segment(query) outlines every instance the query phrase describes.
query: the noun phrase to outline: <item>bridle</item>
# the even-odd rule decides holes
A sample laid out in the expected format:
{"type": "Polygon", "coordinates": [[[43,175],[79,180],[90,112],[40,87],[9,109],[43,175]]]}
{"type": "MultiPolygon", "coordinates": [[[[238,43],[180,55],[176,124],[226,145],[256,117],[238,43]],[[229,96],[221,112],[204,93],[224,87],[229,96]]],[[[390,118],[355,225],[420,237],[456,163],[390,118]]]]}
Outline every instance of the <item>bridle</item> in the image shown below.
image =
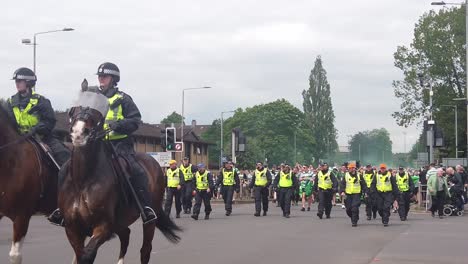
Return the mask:
{"type": "Polygon", "coordinates": [[[96,124],[91,128],[84,128],[89,137],[88,141],[95,141],[100,139],[106,136],[109,132],[109,130],[103,130],[102,125],[104,122],[104,117],[96,110],[89,107],[83,107],[79,106],[72,108],[69,112],[70,119],[71,121],[70,132],[72,131],[73,127],[77,121],[83,121],[85,122],[91,120],[93,124],[96,124]]]}

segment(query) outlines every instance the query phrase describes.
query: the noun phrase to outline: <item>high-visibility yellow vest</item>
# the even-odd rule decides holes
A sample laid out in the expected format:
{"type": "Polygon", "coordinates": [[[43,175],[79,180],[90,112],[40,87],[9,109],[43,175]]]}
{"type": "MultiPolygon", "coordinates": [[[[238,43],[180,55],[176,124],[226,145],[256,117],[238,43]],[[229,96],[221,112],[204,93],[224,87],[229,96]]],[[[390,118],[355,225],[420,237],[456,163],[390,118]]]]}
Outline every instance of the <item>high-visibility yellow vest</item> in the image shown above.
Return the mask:
{"type": "Polygon", "coordinates": [[[180,176],[179,169],[171,170],[173,169],[169,168],[166,173],[167,177],[167,186],[170,187],[177,187],[179,184],[180,186],[180,176]]]}
{"type": "MultiPolygon", "coordinates": [[[[119,121],[124,119],[121,101],[123,99],[123,95],[117,92],[110,98],[108,98],[109,105],[109,109],[106,116],[105,120],[104,129],[105,130],[109,129],[109,124],[115,122],[119,121]]],[[[116,133],[115,131],[112,131],[106,135],[105,139],[108,140],[114,140],[126,138],[128,135],[116,133]]]]}
{"type": "Polygon", "coordinates": [[[255,184],[256,186],[260,186],[262,187],[266,186],[267,182],[267,178],[266,173],[267,175],[267,169],[265,168],[261,171],[255,170],[255,184]]]}
{"type": "Polygon", "coordinates": [[[192,164],[189,164],[188,167],[184,167],[183,163],[179,168],[182,172],[184,176],[184,180],[187,181],[191,181],[193,178],[192,168],[192,164]]]}
{"type": "Polygon", "coordinates": [[[234,170],[230,171],[225,171],[227,170],[223,169],[223,186],[233,186],[235,182],[234,177],[234,170]]]}
{"type": "Polygon", "coordinates": [[[370,188],[373,180],[374,174],[375,173],[366,173],[365,171],[364,175],[364,179],[366,183],[367,188],[370,188]]]}
{"type": "Polygon", "coordinates": [[[322,189],[327,190],[332,189],[332,187],[331,172],[330,170],[325,174],[323,174],[322,171],[319,171],[318,176],[318,187],[322,189]]]}
{"type": "Polygon", "coordinates": [[[391,177],[392,177],[390,172],[388,172],[384,175],[383,175],[379,173],[376,175],[377,179],[376,186],[377,191],[382,192],[387,192],[392,191],[391,177]]]}
{"type": "Polygon", "coordinates": [[[206,190],[209,188],[208,175],[208,171],[204,170],[206,171],[202,174],[199,174],[201,173],[197,171],[195,175],[196,181],[196,188],[199,190],[206,190]]]}
{"type": "Polygon", "coordinates": [[[286,173],[285,174],[282,170],[280,173],[279,187],[285,188],[292,187],[293,183],[292,178],[292,172],[286,173]]]}
{"type": "Polygon", "coordinates": [[[409,191],[409,176],[406,172],[404,176],[400,176],[398,172],[396,176],[397,184],[399,191],[404,192],[409,191]]]}
{"type": "Polygon", "coordinates": [[[345,191],[346,194],[357,194],[361,193],[361,192],[360,176],[358,172],[355,177],[352,176],[347,172],[345,175],[346,186],[345,191]]]}
{"type": "MultiPolygon", "coordinates": [[[[21,110],[18,106],[14,106],[12,109],[17,123],[19,128],[19,132],[22,134],[26,134],[27,133],[35,126],[39,123],[39,119],[36,115],[28,113],[32,108],[38,104],[38,101],[41,96],[37,94],[33,91],[30,99],[28,104],[25,109],[21,110]]],[[[11,105],[12,100],[11,99],[11,98],[9,100],[11,105]]]]}

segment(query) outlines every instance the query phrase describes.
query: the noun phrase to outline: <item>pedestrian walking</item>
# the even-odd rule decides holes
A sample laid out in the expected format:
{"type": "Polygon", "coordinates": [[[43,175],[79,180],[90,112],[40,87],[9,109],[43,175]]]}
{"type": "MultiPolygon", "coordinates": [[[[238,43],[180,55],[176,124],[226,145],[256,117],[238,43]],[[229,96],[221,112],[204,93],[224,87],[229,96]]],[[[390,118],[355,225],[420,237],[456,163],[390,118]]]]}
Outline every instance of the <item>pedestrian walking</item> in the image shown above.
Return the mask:
{"type": "Polygon", "coordinates": [[[359,209],[361,202],[361,197],[362,193],[366,191],[366,184],[364,179],[356,170],[356,166],[353,162],[348,165],[348,171],[343,178],[341,182],[341,196],[345,197],[344,201],[346,208],[346,214],[350,217],[352,226],[356,228],[359,218],[359,209]]]}
{"type": "Polygon", "coordinates": [[[170,216],[173,199],[175,198],[176,218],[180,218],[180,212],[182,211],[181,198],[181,190],[184,183],[184,175],[177,166],[177,161],[172,159],[169,163],[169,167],[166,172],[166,197],[164,209],[166,214],[170,216]]]}
{"type": "Polygon", "coordinates": [[[293,194],[295,188],[297,184],[295,174],[291,170],[289,165],[285,164],[282,168],[281,172],[279,174],[275,179],[274,185],[278,192],[280,205],[283,212],[283,217],[290,218],[290,213],[291,201],[293,194]]]}
{"type": "Polygon", "coordinates": [[[204,163],[198,164],[193,183],[194,183],[193,189],[194,189],[195,200],[195,204],[193,208],[193,213],[191,217],[195,220],[197,220],[200,212],[202,200],[204,205],[205,211],[205,220],[208,220],[212,209],[210,201],[212,196],[212,192],[214,189],[214,184],[212,176],[206,169],[204,163]]]}
{"type": "Polygon", "coordinates": [[[230,216],[232,212],[232,204],[233,200],[234,192],[239,193],[240,189],[240,182],[238,174],[236,170],[234,169],[232,161],[225,162],[224,168],[220,171],[217,184],[221,186],[221,191],[222,197],[224,201],[226,213],[225,212],[226,216],[230,216]]]}
{"type": "Polygon", "coordinates": [[[268,211],[268,205],[269,187],[272,181],[272,177],[270,171],[266,168],[264,166],[262,162],[257,162],[256,166],[256,170],[255,170],[250,183],[250,189],[253,189],[255,201],[255,211],[254,215],[259,218],[262,208],[263,204],[263,216],[266,216],[268,211]]]}
{"type": "Polygon", "coordinates": [[[404,169],[401,165],[397,174],[396,175],[396,181],[398,188],[399,193],[398,198],[398,211],[401,221],[406,221],[407,219],[408,213],[410,209],[410,203],[414,190],[414,184],[409,175],[404,169]]]}
{"type": "Polygon", "coordinates": [[[444,176],[444,172],[442,168],[438,168],[435,175],[432,173],[428,179],[427,188],[428,192],[431,196],[432,200],[432,205],[430,209],[432,217],[435,217],[436,210],[440,219],[444,218],[443,217],[443,210],[446,199],[446,197],[450,197],[450,194],[448,190],[448,185],[446,177],[444,176]]]}
{"type": "Polygon", "coordinates": [[[333,197],[337,191],[338,183],[335,176],[329,168],[327,163],[325,163],[321,166],[321,170],[318,173],[314,181],[314,191],[318,193],[319,203],[317,216],[322,219],[324,212],[328,220],[330,217],[332,206],[332,201],[333,197]]]}
{"type": "Polygon", "coordinates": [[[395,177],[392,176],[390,171],[387,168],[386,164],[380,164],[379,171],[376,176],[375,176],[371,186],[372,192],[376,192],[376,198],[377,206],[379,214],[382,218],[382,222],[385,227],[388,226],[390,214],[390,210],[394,202],[398,196],[398,188],[396,184],[395,177]]]}

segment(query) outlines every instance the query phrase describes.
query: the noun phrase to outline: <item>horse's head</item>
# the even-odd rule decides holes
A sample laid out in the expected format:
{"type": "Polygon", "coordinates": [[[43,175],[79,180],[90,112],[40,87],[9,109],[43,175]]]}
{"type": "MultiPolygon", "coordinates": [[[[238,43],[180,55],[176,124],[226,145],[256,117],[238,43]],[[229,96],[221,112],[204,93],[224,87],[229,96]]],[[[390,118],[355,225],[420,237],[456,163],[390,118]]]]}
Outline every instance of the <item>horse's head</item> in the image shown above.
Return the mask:
{"type": "Polygon", "coordinates": [[[80,93],[78,99],[69,113],[71,120],[71,138],[74,146],[83,146],[90,142],[105,136],[105,131],[103,131],[104,119],[107,113],[109,107],[107,98],[91,87],[92,88],[83,89],[80,93]]]}

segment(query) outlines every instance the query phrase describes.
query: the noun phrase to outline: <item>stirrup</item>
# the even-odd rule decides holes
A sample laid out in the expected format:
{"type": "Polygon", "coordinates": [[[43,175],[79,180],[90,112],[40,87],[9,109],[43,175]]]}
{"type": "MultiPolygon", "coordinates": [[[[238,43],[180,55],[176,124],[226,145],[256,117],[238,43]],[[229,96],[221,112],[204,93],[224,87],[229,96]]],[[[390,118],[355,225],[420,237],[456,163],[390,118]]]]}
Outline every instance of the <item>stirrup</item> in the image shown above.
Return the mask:
{"type": "Polygon", "coordinates": [[[53,211],[47,218],[50,223],[54,225],[63,227],[65,226],[64,221],[63,215],[61,214],[60,209],[57,209],[53,211]]]}
{"type": "Polygon", "coordinates": [[[154,221],[157,219],[156,213],[154,211],[151,207],[145,206],[143,210],[144,211],[142,216],[143,225],[145,225],[154,221]]]}

